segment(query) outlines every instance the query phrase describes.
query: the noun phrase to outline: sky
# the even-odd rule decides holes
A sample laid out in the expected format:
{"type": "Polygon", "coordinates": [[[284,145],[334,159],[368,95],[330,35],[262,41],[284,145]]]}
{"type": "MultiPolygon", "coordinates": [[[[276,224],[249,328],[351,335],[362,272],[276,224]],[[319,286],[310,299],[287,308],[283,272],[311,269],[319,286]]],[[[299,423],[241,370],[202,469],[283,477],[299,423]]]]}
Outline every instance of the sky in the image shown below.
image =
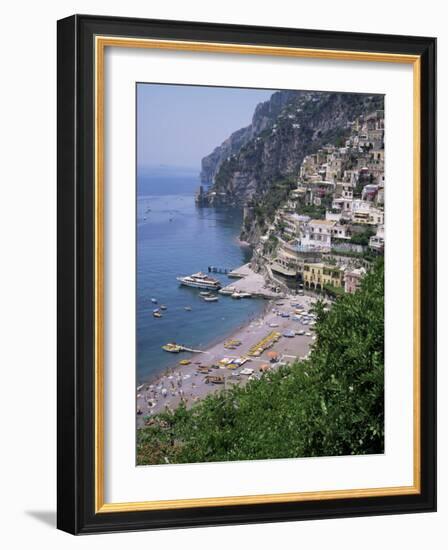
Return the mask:
{"type": "Polygon", "coordinates": [[[165,165],[200,169],[201,159],[219,145],[233,132],[249,124],[257,104],[268,99],[274,91],[268,90],[191,86],[138,83],[137,88],[137,161],[138,167],[165,165]]]}

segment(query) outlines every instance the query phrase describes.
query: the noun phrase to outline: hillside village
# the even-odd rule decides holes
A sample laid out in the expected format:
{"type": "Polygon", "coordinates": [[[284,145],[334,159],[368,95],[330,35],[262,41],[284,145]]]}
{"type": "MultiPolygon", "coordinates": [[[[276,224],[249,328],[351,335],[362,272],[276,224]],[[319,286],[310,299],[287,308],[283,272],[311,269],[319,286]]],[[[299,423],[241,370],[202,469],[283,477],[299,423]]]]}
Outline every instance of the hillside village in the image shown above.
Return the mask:
{"type": "MultiPolygon", "coordinates": [[[[275,92],[270,100],[257,107],[251,125],[236,131],[202,161],[201,185],[196,197],[196,206],[244,210],[239,241],[251,245],[251,262],[230,271],[208,266],[209,273],[224,273],[232,280],[212,296],[200,292],[217,307],[225,303],[244,304],[243,298],[262,297],[269,300],[260,316],[249,319],[229,336],[204,349],[190,349],[170,343],[162,349],[192,354],[156,379],[137,388],[138,464],[192,463],[233,460],[372,454],[384,453],[384,224],[385,190],[384,167],[384,97],[360,94],[275,92]]],[[[215,284],[208,274],[194,274],[215,284]]]]}
{"type": "MultiPolygon", "coordinates": [[[[263,273],[277,287],[324,291],[331,297],[343,292],[354,293],[375,256],[384,254],[384,111],[377,110],[367,115],[358,117],[351,125],[350,135],[342,146],[328,145],[305,157],[300,167],[295,187],[290,190],[287,198],[275,212],[274,217],[255,247],[252,266],[263,273]]],[[[251,216],[251,206],[246,206],[245,217],[251,216]]]]}

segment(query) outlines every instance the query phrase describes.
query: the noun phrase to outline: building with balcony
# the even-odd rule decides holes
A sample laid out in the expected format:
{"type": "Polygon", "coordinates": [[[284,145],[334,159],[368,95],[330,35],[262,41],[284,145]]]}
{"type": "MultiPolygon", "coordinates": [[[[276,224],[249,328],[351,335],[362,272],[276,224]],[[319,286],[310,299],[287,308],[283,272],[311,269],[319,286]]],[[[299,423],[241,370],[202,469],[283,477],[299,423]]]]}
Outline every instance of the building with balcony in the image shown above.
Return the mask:
{"type": "Polygon", "coordinates": [[[305,263],[303,270],[303,281],[305,288],[318,290],[322,290],[326,284],[340,289],[343,285],[344,275],[344,270],[340,267],[329,265],[322,263],[315,263],[313,264],[305,263]]]}

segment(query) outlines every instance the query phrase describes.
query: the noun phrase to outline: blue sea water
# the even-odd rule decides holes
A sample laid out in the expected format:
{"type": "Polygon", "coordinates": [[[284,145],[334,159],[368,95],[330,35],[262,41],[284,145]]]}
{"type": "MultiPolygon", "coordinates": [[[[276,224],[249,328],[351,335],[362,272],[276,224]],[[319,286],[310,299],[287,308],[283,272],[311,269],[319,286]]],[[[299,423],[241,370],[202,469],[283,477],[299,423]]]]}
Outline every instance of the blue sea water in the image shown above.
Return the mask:
{"type": "MultiPolygon", "coordinates": [[[[205,302],[199,295],[199,290],[180,286],[175,277],[201,271],[207,272],[209,265],[227,268],[236,268],[249,260],[251,253],[247,246],[240,245],[237,239],[241,229],[242,211],[234,208],[200,208],[195,205],[194,194],[199,185],[198,172],[165,167],[159,170],[139,171],[137,179],[137,379],[139,383],[150,380],[156,374],[175,364],[179,357],[163,351],[160,346],[172,340],[199,350],[223,338],[263,310],[263,300],[257,299],[234,300],[221,294],[218,302],[205,302]],[[161,319],[153,318],[152,310],[162,304],[168,306],[161,319]],[[151,302],[151,298],[157,299],[157,306],[151,302]],[[185,306],[190,306],[193,311],[186,311],[185,306]]],[[[214,274],[224,285],[232,283],[230,279],[225,275],[214,274]]],[[[181,358],[187,358],[191,354],[185,353],[181,358]]]]}

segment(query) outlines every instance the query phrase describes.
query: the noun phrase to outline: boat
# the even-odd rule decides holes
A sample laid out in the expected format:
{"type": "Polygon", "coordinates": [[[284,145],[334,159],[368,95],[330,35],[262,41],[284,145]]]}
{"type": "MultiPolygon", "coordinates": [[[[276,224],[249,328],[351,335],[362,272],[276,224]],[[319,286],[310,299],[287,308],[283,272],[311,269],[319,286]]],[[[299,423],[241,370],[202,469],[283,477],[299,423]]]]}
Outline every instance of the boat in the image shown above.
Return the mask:
{"type": "Polygon", "coordinates": [[[190,364],[191,362],[191,361],[187,359],[182,359],[184,360],[179,361],[179,365],[186,366],[190,364]]]}
{"type": "Polygon", "coordinates": [[[240,340],[230,339],[232,340],[225,341],[224,344],[224,348],[229,349],[235,349],[242,344],[240,340]]]}
{"type": "Polygon", "coordinates": [[[205,296],[203,297],[204,301],[211,302],[216,302],[220,299],[216,296],[205,296]]]}
{"type": "Polygon", "coordinates": [[[160,318],[162,317],[162,313],[158,311],[153,311],[153,316],[156,318],[160,318]]]}
{"type": "Polygon", "coordinates": [[[160,305],[160,309],[163,310],[167,310],[167,306],[165,305],[160,305]]]}
{"type": "Polygon", "coordinates": [[[182,346],[179,345],[175,343],[169,343],[161,347],[163,350],[172,353],[179,353],[181,350],[182,352],[182,346]]]}
{"type": "Polygon", "coordinates": [[[210,292],[208,291],[204,291],[199,293],[201,297],[202,296],[203,297],[210,296],[210,292]]]}
{"type": "Polygon", "coordinates": [[[232,295],[235,291],[235,287],[231,286],[228,286],[224,288],[220,290],[219,289],[219,293],[225,295],[232,295]]]}
{"type": "Polygon", "coordinates": [[[231,271],[227,273],[227,276],[230,278],[244,278],[245,276],[244,274],[237,271],[231,271]]]}
{"type": "Polygon", "coordinates": [[[185,311],[192,311],[192,310],[191,306],[186,306],[184,307],[185,311]]]}
{"type": "Polygon", "coordinates": [[[218,290],[221,288],[221,284],[219,280],[213,278],[201,272],[199,272],[189,276],[181,277],[177,277],[177,279],[182,285],[210,290],[218,290]]]}
{"type": "Polygon", "coordinates": [[[283,336],[289,338],[294,338],[295,334],[295,332],[291,330],[287,331],[285,331],[283,332],[283,336]]]}
{"type": "Polygon", "coordinates": [[[205,366],[200,366],[197,368],[197,372],[201,374],[207,374],[211,372],[211,369],[209,367],[205,366]]]}
{"type": "Polygon", "coordinates": [[[254,373],[254,369],[250,368],[243,368],[240,372],[241,375],[244,375],[249,376],[253,374],[254,373]]]}
{"type": "Polygon", "coordinates": [[[231,294],[231,297],[237,299],[245,298],[249,298],[253,296],[249,293],[237,290],[231,294]]]}
{"type": "Polygon", "coordinates": [[[153,298],[151,298],[151,302],[155,304],[157,304],[157,299],[153,298]]]}

